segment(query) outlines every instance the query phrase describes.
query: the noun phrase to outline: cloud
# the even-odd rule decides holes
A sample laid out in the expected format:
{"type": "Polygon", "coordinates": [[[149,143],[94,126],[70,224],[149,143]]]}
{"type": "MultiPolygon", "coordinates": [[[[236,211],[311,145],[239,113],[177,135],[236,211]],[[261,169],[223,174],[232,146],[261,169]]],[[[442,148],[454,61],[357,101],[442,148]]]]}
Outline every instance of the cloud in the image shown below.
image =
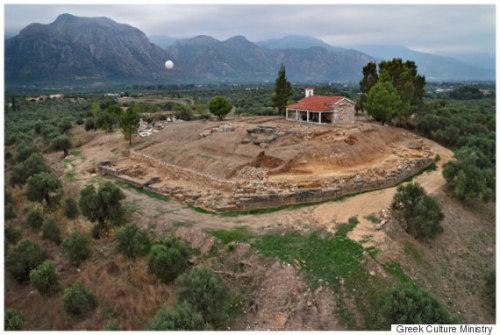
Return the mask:
{"type": "Polygon", "coordinates": [[[50,23],[61,13],[69,13],[79,16],[106,16],[121,23],[127,23],[140,29],[148,35],[164,35],[181,38],[204,34],[220,39],[226,39],[235,35],[243,35],[253,41],[275,38],[293,34],[308,35],[323,39],[327,43],[344,46],[360,44],[398,44],[429,52],[451,51],[462,52],[495,52],[495,5],[490,5],[5,5],[5,34],[10,35],[17,34],[22,28],[33,22],[50,23]]]}

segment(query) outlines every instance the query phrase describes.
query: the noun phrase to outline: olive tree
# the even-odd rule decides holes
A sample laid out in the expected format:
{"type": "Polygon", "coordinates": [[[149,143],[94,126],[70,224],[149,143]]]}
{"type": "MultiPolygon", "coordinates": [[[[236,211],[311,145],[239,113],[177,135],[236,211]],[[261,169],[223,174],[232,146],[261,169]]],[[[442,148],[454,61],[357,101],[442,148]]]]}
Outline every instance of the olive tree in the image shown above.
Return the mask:
{"type": "Polygon", "coordinates": [[[79,204],[82,214],[92,222],[97,222],[92,231],[93,238],[99,238],[103,232],[109,232],[109,224],[118,225],[123,222],[124,210],[121,202],[125,197],[122,191],[116,186],[109,182],[106,182],[96,191],[93,185],[87,185],[81,192],[79,204]]]}

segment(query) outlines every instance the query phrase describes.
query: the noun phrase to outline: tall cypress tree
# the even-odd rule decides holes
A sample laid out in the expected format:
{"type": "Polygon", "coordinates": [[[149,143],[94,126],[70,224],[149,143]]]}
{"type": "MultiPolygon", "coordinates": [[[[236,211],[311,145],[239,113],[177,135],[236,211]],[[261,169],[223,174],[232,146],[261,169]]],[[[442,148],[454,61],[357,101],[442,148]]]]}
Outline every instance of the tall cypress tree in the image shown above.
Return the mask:
{"type": "Polygon", "coordinates": [[[271,96],[272,102],[272,106],[278,109],[279,113],[283,115],[285,114],[286,107],[288,99],[292,93],[292,88],[290,82],[287,80],[285,66],[282,64],[278,73],[278,76],[275,82],[274,94],[271,96]]]}

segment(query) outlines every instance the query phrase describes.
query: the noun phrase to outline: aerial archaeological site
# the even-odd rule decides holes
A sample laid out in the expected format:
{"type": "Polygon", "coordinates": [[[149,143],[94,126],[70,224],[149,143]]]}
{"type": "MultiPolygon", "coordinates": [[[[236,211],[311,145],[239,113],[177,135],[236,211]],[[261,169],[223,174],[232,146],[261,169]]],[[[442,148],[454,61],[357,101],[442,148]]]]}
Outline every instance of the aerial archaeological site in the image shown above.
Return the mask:
{"type": "MultiPolygon", "coordinates": [[[[425,332],[445,331],[463,334],[491,334],[495,320],[495,197],[496,103],[494,59],[486,57],[495,39],[476,40],[486,52],[476,64],[465,53],[445,55],[423,44],[414,50],[406,45],[418,45],[421,25],[455,31],[457,22],[433,14],[430,6],[295,6],[191,5],[110,6],[5,5],[4,180],[4,330],[250,330],[254,331],[307,330],[391,330],[391,325],[426,324],[425,332]],[[355,21],[363,14],[377,16],[380,9],[391,20],[410,10],[415,12],[412,31],[394,46],[371,44],[346,28],[351,40],[337,39],[335,30],[325,33],[336,18],[324,13],[338,9],[355,21]],[[316,20],[319,27],[296,31],[293,15],[316,20]],[[248,30],[248,22],[262,22],[259,30],[248,30]],[[222,23],[230,15],[242,18],[238,22],[222,23]],[[151,20],[162,12],[166,21],[151,20]],[[277,34],[276,23],[288,27],[277,34]],[[291,18],[272,16],[278,10],[291,18]],[[201,19],[196,13],[212,13],[201,19]]],[[[469,21],[471,12],[493,18],[486,35],[495,29],[493,6],[447,6],[437,9],[469,21]]],[[[366,31],[388,29],[383,38],[396,33],[378,20],[362,23],[366,31]]],[[[451,51],[457,42],[450,35],[436,36],[451,51]]],[[[471,36],[485,28],[471,24],[471,36]]]]}

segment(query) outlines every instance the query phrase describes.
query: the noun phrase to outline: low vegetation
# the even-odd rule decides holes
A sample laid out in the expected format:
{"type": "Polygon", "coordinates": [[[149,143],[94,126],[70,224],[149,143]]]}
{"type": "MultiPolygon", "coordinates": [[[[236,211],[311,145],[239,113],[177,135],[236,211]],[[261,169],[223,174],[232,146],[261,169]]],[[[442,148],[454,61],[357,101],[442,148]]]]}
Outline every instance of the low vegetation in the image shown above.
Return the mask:
{"type": "Polygon", "coordinates": [[[52,262],[47,260],[31,271],[29,276],[30,280],[30,285],[39,291],[40,295],[48,296],[53,294],[61,290],[61,286],[59,282],[59,277],[56,273],[56,269],[52,262]]]}
{"type": "Polygon", "coordinates": [[[416,183],[411,183],[406,185],[400,185],[397,190],[392,202],[392,208],[396,209],[401,211],[405,222],[404,227],[406,231],[414,234],[418,238],[432,238],[444,231],[440,223],[444,219],[444,215],[436,199],[427,195],[423,187],[416,183]]]}
{"type": "Polygon", "coordinates": [[[188,246],[178,238],[174,237],[169,237],[151,246],[151,251],[148,257],[147,268],[148,273],[156,275],[161,282],[165,283],[169,283],[175,280],[188,266],[188,260],[191,252],[188,246]]]}
{"type": "Polygon", "coordinates": [[[86,288],[79,282],[75,282],[71,287],[66,289],[64,293],[63,299],[63,303],[64,311],[69,315],[73,317],[78,317],[84,314],[92,311],[96,308],[98,303],[95,295],[90,289],[86,288]]]}

